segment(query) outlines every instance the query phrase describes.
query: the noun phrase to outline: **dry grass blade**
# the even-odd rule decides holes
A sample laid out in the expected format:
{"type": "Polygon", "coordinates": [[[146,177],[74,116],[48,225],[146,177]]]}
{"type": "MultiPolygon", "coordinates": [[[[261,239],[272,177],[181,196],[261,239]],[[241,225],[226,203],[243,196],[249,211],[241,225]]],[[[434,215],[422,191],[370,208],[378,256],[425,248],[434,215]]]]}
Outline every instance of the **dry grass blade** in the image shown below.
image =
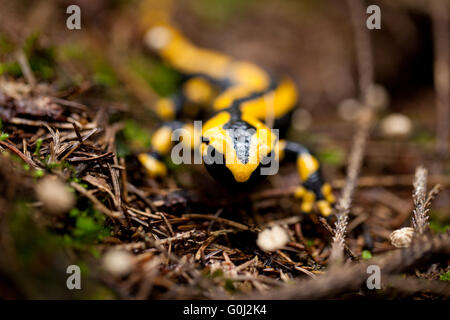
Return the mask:
{"type": "Polygon", "coordinates": [[[74,182],[69,183],[73,188],[84,196],[90,199],[93,203],[96,208],[103,213],[108,216],[115,219],[119,218],[123,218],[123,214],[120,212],[115,212],[110,210],[89,191],[84,188],[79,184],[74,182]]]}
{"type": "MultiPolygon", "coordinates": [[[[354,261],[358,261],[359,259],[353,252],[348,245],[344,242],[342,242],[342,244],[346,253],[347,253],[350,258],[354,261]]],[[[326,230],[334,237],[335,237],[335,232],[332,228],[323,217],[319,217],[319,220],[326,230]]]]}
{"type": "Polygon", "coordinates": [[[34,168],[38,168],[38,167],[31,158],[29,158],[25,155],[18,149],[13,145],[5,141],[0,141],[0,146],[1,146],[8,149],[13,152],[17,155],[24,161],[29,165],[34,168]]]}
{"type": "Polygon", "coordinates": [[[433,201],[440,192],[442,190],[442,186],[440,184],[436,184],[429,192],[425,203],[425,207],[429,207],[433,201]]]}
{"type": "Polygon", "coordinates": [[[413,185],[414,186],[413,197],[414,206],[412,222],[415,229],[419,234],[423,233],[426,228],[428,224],[428,216],[427,214],[429,210],[426,206],[427,188],[427,170],[421,166],[416,169],[415,178],[413,185]]]}
{"type": "Polygon", "coordinates": [[[249,227],[240,223],[219,217],[214,216],[210,215],[200,214],[184,214],[183,217],[193,219],[203,219],[212,220],[232,227],[245,231],[250,229],[249,227]]]}
{"type": "Polygon", "coordinates": [[[441,187],[439,184],[434,186],[431,191],[427,195],[427,184],[428,172],[426,168],[421,166],[416,169],[415,178],[413,184],[414,188],[413,193],[413,201],[414,205],[412,221],[414,227],[416,231],[420,234],[424,233],[428,226],[428,216],[429,208],[431,204],[435,197],[440,193],[441,187]]]}

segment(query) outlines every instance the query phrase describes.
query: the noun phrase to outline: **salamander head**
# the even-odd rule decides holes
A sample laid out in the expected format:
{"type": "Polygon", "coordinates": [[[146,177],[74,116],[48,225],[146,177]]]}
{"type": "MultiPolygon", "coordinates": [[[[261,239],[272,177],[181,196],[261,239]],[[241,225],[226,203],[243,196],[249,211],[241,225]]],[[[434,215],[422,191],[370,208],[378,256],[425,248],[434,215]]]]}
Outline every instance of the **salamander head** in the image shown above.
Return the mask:
{"type": "Polygon", "coordinates": [[[246,185],[253,182],[262,175],[262,168],[272,165],[267,157],[271,157],[277,137],[262,123],[252,118],[245,119],[244,117],[233,119],[228,112],[222,112],[208,121],[203,128],[202,137],[202,152],[203,160],[208,171],[218,180],[222,183],[230,185],[234,185],[239,184],[246,185]]]}

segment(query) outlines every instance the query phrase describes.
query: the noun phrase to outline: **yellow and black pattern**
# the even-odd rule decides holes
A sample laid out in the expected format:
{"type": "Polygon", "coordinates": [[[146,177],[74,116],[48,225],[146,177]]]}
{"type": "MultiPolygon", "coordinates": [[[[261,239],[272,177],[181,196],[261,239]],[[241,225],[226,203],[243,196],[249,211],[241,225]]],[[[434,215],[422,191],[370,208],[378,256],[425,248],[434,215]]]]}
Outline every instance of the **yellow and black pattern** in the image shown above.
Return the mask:
{"type": "Polygon", "coordinates": [[[320,165],[317,159],[304,147],[299,144],[279,139],[264,122],[271,119],[275,129],[281,125],[280,120],[286,118],[296,106],[298,97],[296,88],[292,80],[288,78],[277,79],[259,67],[249,62],[236,60],[217,52],[197,47],[189,41],[177,30],[171,26],[163,24],[150,28],[145,36],[145,43],[163,59],[186,77],[180,91],[172,97],[160,99],[156,105],[156,111],[161,118],[166,121],[152,136],[152,152],[140,155],[139,159],[152,177],[163,176],[167,173],[162,158],[170,152],[172,145],[171,135],[174,129],[182,127],[192,130],[194,129],[177,120],[181,114],[195,115],[200,110],[209,109],[213,116],[203,124],[200,141],[191,141],[192,148],[199,147],[205,165],[209,172],[221,182],[238,186],[244,186],[257,180],[261,175],[263,168],[267,167],[268,159],[296,161],[299,175],[303,183],[297,190],[296,196],[302,199],[302,210],[309,213],[315,205],[325,217],[331,214],[331,205],[334,201],[330,185],[324,182],[320,174],[320,165]]]}

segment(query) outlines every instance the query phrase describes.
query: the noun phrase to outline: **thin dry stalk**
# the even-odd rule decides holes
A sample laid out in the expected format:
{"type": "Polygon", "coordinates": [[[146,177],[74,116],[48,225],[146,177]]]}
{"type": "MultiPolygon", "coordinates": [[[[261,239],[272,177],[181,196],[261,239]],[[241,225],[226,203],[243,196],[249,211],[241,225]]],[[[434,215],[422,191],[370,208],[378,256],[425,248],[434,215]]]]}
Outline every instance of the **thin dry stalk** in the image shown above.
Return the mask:
{"type": "Polygon", "coordinates": [[[33,87],[36,85],[36,80],[32,71],[30,65],[26,56],[23,50],[19,50],[16,54],[17,61],[22,71],[27,82],[33,87]]]}
{"type": "Polygon", "coordinates": [[[427,169],[421,166],[419,166],[416,170],[414,183],[413,184],[414,188],[413,195],[414,208],[413,213],[412,222],[415,229],[419,234],[423,233],[428,224],[428,217],[427,213],[430,210],[426,208],[427,187],[427,169]]]}
{"type": "Polygon", "coordinates": [[[448,1],[444,0],[430,0],[430,8],[433,25],[434,49],[434,78],[436,97],[436,151],[439,157],[444,157],[448,151],[448,142],[449,132],[450,106],[450,51],[449,10],[448,1]]]}
{"type": "Polygon", "coordinates": [[[361,0],[347,0],[347,5],[349,9],[353,28],[353,32],[355,40],[356,53],[357,57],[357,65],[359,81],[359,87],[361,96],[365,99],[365,95],[374,82],[374,72],[372,48],[368,29],[365,25],[365,9],[361,0]]]}
{"type": "Polygon", "coordinates": [[[337,205],[337,220],[335,227],[330,262],[337,262],[342,261],[343,257],[344,245],[349,213],[355,188],[357,186],[359,173],[367,140],[374,117],[374,110],[366,102],[366,98],[370,89],[373,85],[374,79],[372,49],[368,31],[364,24],[364,11],[363,6],[360,0],[347,0],[347,4],[349,8],[352,20],[356,48],[360,95],[361,95],[364,106],[360,113],[357,131],[354,138],[347,171],[347,175],[344,187],[337,205]]]}
{"type": "Polygon", "coordinates": [[[345,237],[348,221],[348,216],[351,207],[354,191],[358,181],[358,178],[367,139],[371,125],[372,119],[372,110],[366,109],[362,118],[357,132],[354,139],[349,161],[346,180],[342,193],[337,205],[337,221],[335,224],[335,229],[333,239],[332,252],[330,257],[331,261],[338,261],[342,259],[342,254],[345,246],[344,245],[345,237]]]}
{"type": "Polygon", "coordinates": [[[420,234],[424,233],[428,226],[428,216],[429,208],[432,202],[441,190],[441,186],[439,184],[434,186],[427,196],[427,184],[428,172],[426,168],[419,166],[416,170],[415,174],[415,178],[413,184],[414,188],[413,193],[413,198],[414,208],[413,212],[412,223],[416,232],[420,234]]]}

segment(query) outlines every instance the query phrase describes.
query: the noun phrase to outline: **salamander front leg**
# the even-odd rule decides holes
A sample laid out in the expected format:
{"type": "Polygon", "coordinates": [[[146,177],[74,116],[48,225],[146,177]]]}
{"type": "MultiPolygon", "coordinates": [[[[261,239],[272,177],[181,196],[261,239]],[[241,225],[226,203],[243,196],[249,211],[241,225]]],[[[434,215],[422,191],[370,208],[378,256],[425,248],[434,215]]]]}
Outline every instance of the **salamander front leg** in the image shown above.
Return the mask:
{"type": "Polygon", "coordinates": [[[331,206],[335,201],[330,185],[324,182],[320,172],[320,163],[305,147],[297,143],[283,140],[280,140],[279,144],[280,152],[280,160],[295,160],[296,162],[299,175],[302,181],[302,185],[296,188],[295,197],[303,200],[301,208],[303,212],[310,212],[315,204],[323,216],[329,216],[332,212],[331,206]]]}
{"type": "Polygon", "coordinates": [[[167,168],[163,158],[170,153],[176,141],[173,140],[174,136],[173,134],[175,130],[181,130],[180,135],[182,138],[182,142],[188,150],[192,150],[197,145],[195,142],[194,128],[192,124],[186,124],[180,121],[164,122],[154,133],[151,140],[151,150],[148,152],[139,154],[138,159],[144,167],[151,178],[163,177],[167,175],[167,168]]]}

